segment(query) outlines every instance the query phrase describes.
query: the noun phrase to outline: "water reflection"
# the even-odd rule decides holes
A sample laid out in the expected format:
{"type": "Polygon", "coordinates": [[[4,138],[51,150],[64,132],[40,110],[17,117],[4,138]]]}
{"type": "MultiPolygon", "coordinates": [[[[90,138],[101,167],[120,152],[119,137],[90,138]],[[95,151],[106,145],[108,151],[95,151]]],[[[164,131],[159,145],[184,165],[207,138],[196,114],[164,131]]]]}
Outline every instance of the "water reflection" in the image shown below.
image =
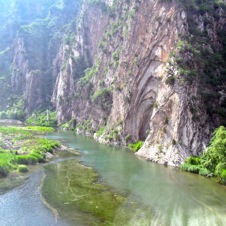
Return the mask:
{"type": "Polygon", "coordinates": [[[188,173],[181,172],[173,168],[169,168],[138,159],[137,157],[123,149],[113,147],[99,144],[88,138],[60,133],[62,134],[54,134],[55,138],[64,138],[70,146],[79,149],[82,154],[81,160],[87,164],[93,166],[101,176],[102,181],[110,185],[120,191],[128,195],[128,200],[132,201],[138,198],[146,208],[145,212],[143,207],[137,210],[134,214],[131,225],[164,225],[168,226],[185,225],[203,225],[207,226],[222,225],[226,225],[226,192],[224,187],[206,178],[188,173]]]}

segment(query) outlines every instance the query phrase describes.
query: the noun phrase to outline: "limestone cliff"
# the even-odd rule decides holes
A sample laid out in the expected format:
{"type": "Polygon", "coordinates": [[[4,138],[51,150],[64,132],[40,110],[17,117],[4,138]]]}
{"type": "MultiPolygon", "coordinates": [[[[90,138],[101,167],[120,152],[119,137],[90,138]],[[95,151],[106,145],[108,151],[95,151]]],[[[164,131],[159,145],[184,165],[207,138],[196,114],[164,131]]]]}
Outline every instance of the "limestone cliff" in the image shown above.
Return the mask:
{"type": "MultiPolygon", "coordinates": [[[[209,113],[200,89],[203,82],[197,73],[205,73],[203,66],[195,59],[201,50],[197,49],[198,44],[210,49],[216,47],[216,52],[223,48],[222,44],[216,42],[218,35],[215,28],[225,30],[225,21],[222,7],[216,5],[211,9],[216,15],[206,12],[196,6],[185,6],[175,1],[170,2],[162,1],[132,1],[125,3],[115,2],[112,9],[103,4],[86,3],[83,7],[79,19],[79,30],[74,46],[71,50],[71,54],[80,64],[93,65],[85,73],[83,77],[72,78],[79,67],[69,58],[64,70],[59,72],[53,99],[58,110],[58,121],[66,121],[72,118],[77,121],[77,132],[84,132],[91,135],[101,128],[102,134],[94,134],[95,138],[102,142],[108,142],[125,145],[138,140],[146,141],[137,154],[162,164],[179,165],[187,155],[198,155],[205,147],[208,142],[212,130],[221,120],[218,114],[213,120],[213,115],[209,113]],[[193,48],[189,49],[190,45],[189,41],[194,35],[198,38],[209,38],[209,43],[195,41],[193,48]],[[190,65],[183,65],[178,61],[182,59],[188,61],[190,65]],[[195,34],[190,29],[195,29],[204,35],[195,34]]],[[[216,87],[206,83],[202,89],[217,93],[216,87]]],[[[212,104],[217,103],[215,98],[212,104]]],[[[61,48],[66,48],[63,44],[61,48]]]]}
{"type": "Polygon", "coordinates": [[[0,61],[2,65],[0,66],[1,74],[0,76],[10,78],[10,83],[7,79],[6,83],[10,86],[11,91],[8,90],[4,92],[8,97],[7,100],[8,104],[4,104],[5,98],[0,99],[0,105],[3,110],[13,106],[15,102],[22,98],[24,101],[24,112],[29,115],[35,110],[39,110],[47,108],[51,105],[51,97],[55,81],[54,75],[53,60],[57,54],[63,37],[69,23],[72,23],[76,16],[81,2],[77,1],[69,5],[67,0],[62,1],[60,0],[49,1],[43,0],[38,1],[22,0],[11,0],[7,2],[0,2],[3,9],[2,20],[0,24],[1,33],[0,36],[1,40],[0,51],[0,61]],[[6,67],[5,58],[8,62],[6,67]]]}
{"type": "MultiPolygon", "coordinates": [[[[55,1],[59,4],[47,12],[50,18],[55,18],[53,25],[46,34],[46,24],[42,25],[44,39],[47,46],[40,51],[33,51],[28,44],[31,39],[22,33],[16,35],[12,47],[12,64],[14,69],[11,73],[12,86],[24,95],[25,109],[29,113],[38,107],[49,106],[51,101],[56,109],[59,125],[72,120],[76,126],[76,131],[92,136],[100,142],[124,145],[141,140],[145,143],[136,155],[143,156],[152,161],[173,166],[178,165],[189,155],[199,155],[208,143],[213,129],[220,124],[225,124],[226,101],[225,94],[226,26],[226,7],[224,1],[168,1],[164,0],[154,1],[141,0],[119,1],[112,1],[86,0],[80,5],[74,5],[68,1],[63,1],[65,6],[61,8],[62,1],[55,1]],[[60,23],[62,17],[64,22],[60,23]]],[[[36,37],[36,43],[40,44],[40,39],[36,37]]]]}

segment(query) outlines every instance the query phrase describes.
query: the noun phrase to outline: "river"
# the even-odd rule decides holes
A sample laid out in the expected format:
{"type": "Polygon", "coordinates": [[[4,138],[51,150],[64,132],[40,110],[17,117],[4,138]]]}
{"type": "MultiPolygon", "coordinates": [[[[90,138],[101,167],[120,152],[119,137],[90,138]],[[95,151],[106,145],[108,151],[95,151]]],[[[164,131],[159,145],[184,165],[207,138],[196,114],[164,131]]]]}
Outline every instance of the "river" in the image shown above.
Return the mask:
{"type": "MultiPolygon", "coordinates": [[[[121,225],[117,217],[126,209],[132,208],[133,215],[125,225],[144,226],[160,225],[167,226],[201,226],[226,225],[226,188],[211,180],[198,175],[182,172],[176,169],[155,164],[142,159],[137,158],[134,154],[122,148],[118,148],[107,145],[100,144],[86,137],[69,133],[61,133],[48,134],[48,138],[62,140],[69,146],[76,149],[81,153],[80,160],[84,165],[91,167],[98,173],[99,177],[98,182],[107,185],[114,191],[123,195],[126,199],[122,206],[115,213],[113,225],[121,225]],[[137,203],[133,208],[131,203],[137,203]]],[[[101,225],[101,221],[97,218],[88,213],[70,207],[70,201],[66,200],[58,199],[54,201],[50,194],[45,196],[46,201],[53,204],[53,210],[43,204],[40,185],[45,175],[44,191],[54,193],[59,192],[57,196],[52,196],[56,198],[65,192],[67,186],[59,185],[63,178],[68,176],[68,172],[73,171],[74,157],[72,156],[66,160],[62,159],[54,162],[45,167],[40,167],[20,186],[0,196],[0,226],[26,226],[77,225],[101,225]],[[54,216],[54,207],[58,210],[59,217],[54,216]],[[51,186],[51,191],[47,189],[51,186]],[[53,183],[57,181],[58,185],[53,183]]]]}

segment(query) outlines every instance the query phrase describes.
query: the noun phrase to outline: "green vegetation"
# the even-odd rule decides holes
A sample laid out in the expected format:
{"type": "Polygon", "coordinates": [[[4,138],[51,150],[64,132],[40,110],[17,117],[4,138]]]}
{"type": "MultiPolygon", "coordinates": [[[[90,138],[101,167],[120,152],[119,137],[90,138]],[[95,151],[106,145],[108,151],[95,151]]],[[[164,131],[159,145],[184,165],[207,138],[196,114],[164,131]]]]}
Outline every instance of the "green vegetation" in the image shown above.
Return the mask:
{"type": "Polygon", "coordinates": [[[174,85],[175,81],[175,77],[173,76],[169,76],[168,78],[167,76],[166,83],[168,85],[174,85]]]}
{"type": "MultiPolygon", "coordinates": [[[[0,111],[0,119],[14,119],[24,121],[25,116],[24,113],[23,109],[24,105],[24,101],[23,101],[22,97],[14,95],[12,95],[10,99],[8,104],[9,104],[8,108],[4,111],[0,111]]],[[[1,86],[1,81],[0,83],[0,88],[1,86]]]]}
{"type": "MultiPolygon", "coordinates": [[[[167,78],[166,83],[172,86],[177,80],[180,85],[189,85],[195,82],[199,84],[198,94],[199,98],[203,100],[203,104],[206,108],[208,114],[211,118],[215,114],[220,120],[220,124],[226,126],[226,121],[225,117],[226,109],[226,99],[222,97],[226,94],[225,93],[222,88],[222,84],[225,84],[226,80],[226,63],[225,65],[226,57],[226,30],[220,25],[226,11],[226,5],[224,1],[218,0],[202,0],[204,1],[196,0],[191,1],[189,0],[177,0],[185,10],[187,12],[188,30],[190,35],[180,35],[180,40],[177,44],[177,47],[171,56],[173,56],[174,61],[169,63],[178,68],[178,75],[172,74],[167,78]],[[203,24],[203,29],[200,28],[200,21],[196,18],[202,18],[203,24]],[[214,28],[214,24],[218,24],[217,29],[214,28]],[[211,30],[215,34],[209,34],[211,30]],[[217,42],[213,40],[217,37],[217,42]],[[214,39],[212,35],[216,37],[214,39]],[[222,11],[223,14],[219,13],[222,11]]],[[[199,117],[192,117],[195,120],[199,117]]],[[[201,106],[196,106],[196,108],[203,107],[201,106]]]]}
{"type": "Polygon", "coordinates": [[[108,87],[110,88],[105,88],[98,90],[93,94],[91,98],[93,102],[94,101],[98,99],[101,99],[102,101],[108,97],[109,96],[110,96],[112,89],[112,87],[108,87]]]}
{"type": "Polygon", "coordinates": [[[92,78],[97,74],[99,69],[101,65],[101,59],[98,59],[96,63],[96,64],[93,65],[92,68],[90,68],[86,69],[85,74],[85,76],[79,79],[78,83],[81,85],[86,85],[90,83],[92,78]]]}
{"type": "Polygon", "coordinates": [[[119,59],[119,57],[121,50],[119,47],[113,54],[112,57],[114,61],[118,61],[119,59]]]}
{"type": "Polygon", "coordinates": [[[16,161],[18,164],[33,165],[37,163],[38,163],[38,159],[34,156],[30,154],[28,155],[22,155],[16,156],[16,161]]]}
{"type": "Polygon", "coordinates": [[[99,137],[105,132],[106,128],[105,126],[103,127],[102,127],[96,132],[96,136],[99,137]]]}
{"type": "Polygon", "coordinates": [[[63,39],[63,43],[68,45],[72,45],[75,40],[75,34],[71,31],[69,32],[68,33],[64,35],[63,39]]]}
{"type": "Polygon", "coordinates": [[[80,210],[83,214],[87,214],[85,218],[87,225],[127,225],[133,216],[137,206],[136,202],[131,203],[122,195],[118,193],[106,185],[98,183],[99,178],[96,172],[92,168],[81,165],[77,159],[73,159],[68,161],[56,164],[53,164],[46,166],[46,178],[43,187],[43,195],[47,202],[56,209],[57,209],[61,217],[65,218],[74,225],[74,213],[80,210]],[[126,206],[129,205],[129,208],[126,206]]]}
{"type": "Polygon", "coordinates": [[[138,142],[134,143],[129,144],[129,148],[133,150],[135,152],[136,152],[141,148],[144,143],[144,141],[139,141],[141,140],[137,141],[138,142]]]}
{"type": "Polygon", "coordinates": [[[14,169],[14,159],[12,154],[6,151],[5,154],[3,149],[0,149],[0,177],[4,177],[8,175],[9,172],[14,169]]]}
{"type": "Polygon", "coordinates": [[[158,108],[158,102],[156,100],[153,104],[153,108],[158,108]]]}
{"type": "Polygon", "coordinates": [[[25,165],[18,165],[18,171],[24,173],[28,172],[28,167],[25,165]]]}
{"type": "Polygon", "coordinates": [[[133,19],[135,14],[135,10],[134,8],[131,12],[130,10],[129,16],[132,20],[133,19]]]}
{"type": "Polygon", "coordinates": [[[22,25],[20,28],[22,32],[28,33],[30,35],[34,37],[38,37],[40,34],[40,30],[42,33],[43,28],[47,29],[47,22],[49,22],[45,19],[38,19],[36,20],[31,23],[26,25],[22,25]]]}
{"type": "Polygon", "coordinates": [[[26,119],[26,123],[29,125],[43,126],[50,127],[56,127],[57,125],[56,112],[51,111],[47,110],[43,112],[34,112],[31,116],[26,119]]]}
{"type": "Polygon", "coordinates": [[[91,133],[95,132],[94,131],[92,127],[92,123],[90,119],[87,119],[87,120],[80,122],[76,125],[76,130],[79,131],[86,132],[84,131],[91,133]]]}
{"type": "Polygon", "coordinates": [[[53,153],[53,150],[60,146],[58,142],[42,138],[35,137],[34,134],[53,131],[53,129],[45,127],[11,127],[3,126],[5,127],[0,126],[0,177],[4,177],[8,175],[8,173],[14,170],[18,169],[19,172],[25,172],[29,169],[22,165],[32,165],[38,163],[45,162],[45,154],[48,152],[53,153]]]}
{"type": "Polygon", "coordinates": [[[59,126],[60,129],[67,130],[74,130],[75,129],[76,121],[75,119],[72,119],[67,122],[59,126]]]}
{"type": "MultiPolygon", "coordinates": [[[[183,7],[186,7],[186,9],[193,12],[194,13],[199,13],[203,14],[207,12],[211,12],[215,9],[219,7],[225,8],[226,7],[224,1],[222,0],[177,0],[177,2],[181,3],[183,7]]],[[[172,2],[172,0],[158,0],[161,2],[172,2]]]]}
{"type": "Polygon", "coordinates": [[[28,126],[23,129],[29,131],[30,129],[30,131],[45,132],[53,132],[54,130],[55,129],[51,127],[39,126],[28,126]]]}
{"type": "Polygon", "coordinates": [[[185,164],[181,165],[181,169],[187,171],[195,173],[199,173],[200,175],[207,176],[216,176],[220,178],[225,184],[226,180],[226,173],[225,175],[226,169],[226,131],[225,127],[221,126],[215,130],[209,146],[200,157],[190,157],[186,159],[185,164]]]}

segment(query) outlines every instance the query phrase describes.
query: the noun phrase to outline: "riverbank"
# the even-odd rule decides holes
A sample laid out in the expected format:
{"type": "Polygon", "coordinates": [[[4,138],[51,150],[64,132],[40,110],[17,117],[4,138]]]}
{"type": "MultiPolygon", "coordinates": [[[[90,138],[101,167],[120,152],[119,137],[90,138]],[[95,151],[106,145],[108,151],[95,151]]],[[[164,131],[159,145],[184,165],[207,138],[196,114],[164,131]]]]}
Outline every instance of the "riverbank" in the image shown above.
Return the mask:
{"type": "Polygon", "coordinates": [[[7,125],[1,126],[0,124],[0,178],[8,176],[11,173],[18,174],[27,172],[29,170],[28,165],[34,165],[38,163],[42,163],[46,161],[53,156],[54,151],[60,148],[60,143],[56,141],[51,140],[44,138],[38,137],[38,135],[42,135],[48,132],[53,132],[54,129],[47,127],[43,127],[31,126],[27,127],[17,126],[5,126],[7,125]]]}
{"type": "MultiPolygon", "coordinates": [[[[125,146],[116,142],[112,142],[105,139],[104,132],[98,135],[98,132],[94,133],[93,135],[84,131],[80,130],[76,130],[76,134],[81,134],[90,138],[100,143],[108,145],[109,144],[118,147],[126,148],[132,150],[135,154],[135,155],[148,161],[156,163],[162,165],[177,168],[183,171],[186,171],[191,173],[198,174],[205,177],[214,179],[214,181],[219,183],[222,185],[226,185],[226,151],[225,153],[226,147],[226,128],[223,126],[219,126],[221,127],[216,128],[212,135],[211,141],[201,155],[197,156],[193,156],[181,157],[183,159],[180,164],[177,160],[177,164],[169,163],[167,159],[163,160],[163,156],[168,157],[162,149],[161,144],[159,146],[154,155],[157,155],[156,160],[154,160],[149,156],[151,153],[147,148],[145,154],[140,154],[140,150],[145,150],[142,148],[146,145],[141,140],[135,143],[131,143],[127,146],[125,146]]],[[[176,151],[174,154],[176,159],[178,158],[178,154],[176,151]]],[[[172,157],[172,152],[170,157],[172,157]]]]}
{"type": "MultiPolygon", "coordinates": [[[[78,158],[78,153],[73,149],[62,145],[57,141],[38,137],[38,135],[45,135],[45,132],[51,132],[53,129],[38,127],[16,127],[8,126],[0,127],[0,133],[1,145],[0,160],[2,163],[1,168],[3,173],[1,177],[9,175],[5,180],[9,180],[9,187],[3,188],[6,183],[1,179],[3,183],[0,186],[4,190],[8,191],[19,185],[26,184],[26,186],[34,185],[29,181],[34,181],[33,177],[35,177],[36,184],[39,188],[40,201],[53,213],[55,221],[57,224],[62,220],[66,220],[71,225],[79,223],[79,225],[92,225],[93,221],[98,225],[110,225],[114,222],[117,225],[128,225],[138,204],[135,202],[129,204],[130,208],[127,208],[128,205],[126,196],[107,185],[101,183],[100,178],[93,168],[83,165],[78,158]],[[30,174],[25,177],[18,176],[26,171],[20,172],[22,166],[30,169],[30,174]],[[53,157],[49,163],[37,165],[38,163],[43,163],[49,160],[49,156],[53,157]],[[19,180],[10,180],[15,175],[19,180]],[[65,151],[56,152],[63,148],[65,151]],[[6,154],[9,158],[5,159],[6,154]],[[29,165],[36,165],[32,167],[29,165]],[[36,172],[42,172],[41,174],[36,172]],[[120,213],[117,211],[120,209],[120,213]]],[[[22,192],[19,186],[14,191],[22,192]]],[[[30,193],[29,194],[29,199],[33,200],[30,193]]],[[[30,220],[28,215],[26,222],[30,220]]],[[[7,194],[5,191],[1,194],[7,194]]],[[[13,222],[17,221],[14,218],[13,222]]]]}

